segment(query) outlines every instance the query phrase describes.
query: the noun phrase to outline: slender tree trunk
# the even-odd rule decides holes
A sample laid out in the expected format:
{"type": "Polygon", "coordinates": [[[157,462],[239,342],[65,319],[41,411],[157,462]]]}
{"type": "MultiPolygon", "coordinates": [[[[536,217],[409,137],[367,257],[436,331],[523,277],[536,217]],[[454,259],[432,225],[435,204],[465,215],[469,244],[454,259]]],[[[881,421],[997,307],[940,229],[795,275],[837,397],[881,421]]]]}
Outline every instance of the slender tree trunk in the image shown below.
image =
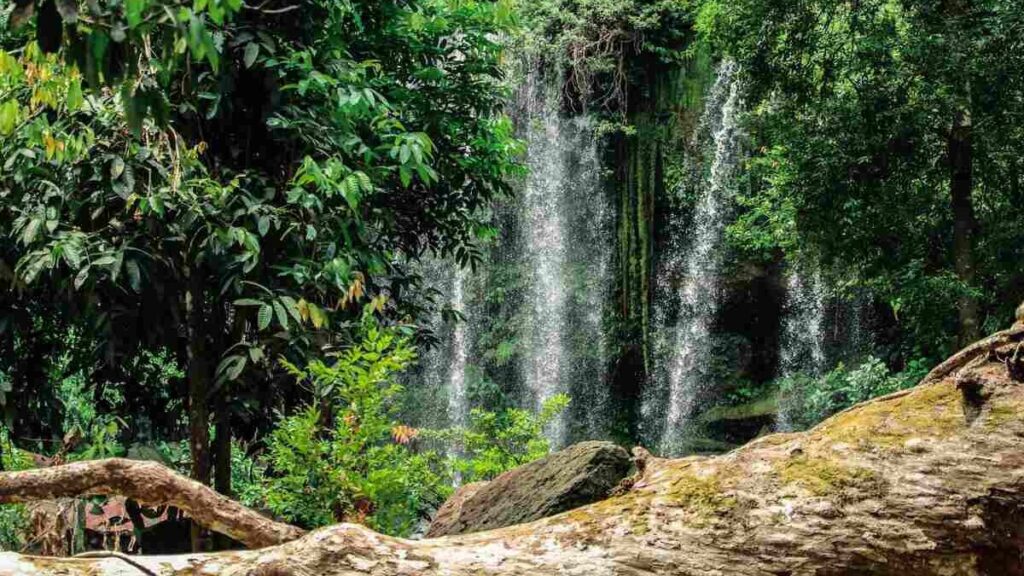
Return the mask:
{"type": "MultiPolygon", "coordinates": [[[[214,419],[213,468],[215,490],[226,497],[232,497],[232,439],[229,383],[224,383],[214,394],[214,419]]],[[[214,308],[215,354],[215,358],[222,358],[229,345],[227,333],[222,327],[227,325],[227,313],[223,304],[218,303],[214,308]]],[[[215,547],[219,550],[232,548],[232,540],[218,533],[214,538],[215,547]]],[[[241,339],[241,326],[237,316],[230,335],[234,343],[241,339]]]]}
{"type": "MultiPolygon", "coordinates": [[[[948,158],[950,169],[951,206],[953,215],[953,251],[954,267],[958,278],[965,288],[974,290],[976,278],[975,262],[973,252],[975,221],[972,195],[973,183],[973,129],[970,111],[966,109],[958,113],[948,139],[948,158]]],[[[959,330],[960,344],[965,345],[977,339],[980,334],[980,315],[978,298],[969,294],[964,294],[959,301],[959,330]]]]}
{"type": "MultiPolygon", "coordinates": [[[[209,424],[209,409],[207,403],[210,380],[210,373],[206,347],[207,325],[205,314],[205,292],[203,280],[200,270],[192,269],[188,279],[188,291],[186,305],[188,316],[188,393],[189,443],[191,455],[191,477],[205,485],[209,485],[211,476],[209,424]]],[[[192,546],[194,551],[203,551],[209,548],[208,533],[197,524],[192,525],[192,546]]]]}
{"type": "Polygon", "coordinates": [[[231,439],[230,414],[226,394],[222,391],[217,394],[215,405],[215,428],[214,451],[214,486],[217,491],[226,496],[232,496],[231,465],[231,439]]]}
{"type": "MultiPolygon", "coordinates": [[[[213,450],[214,468],[214,487],[220,493],[228,497],[232,496],[231,473],[231,441],[232,437],[231,430],[230,396],[229,383],[225,383],[214,395],[214,418],[215,434],[213,450]]],[[[227,339],[229,335],[222,327],[227,325],[228,320],[224,305],[218,303],[214,308],[213,320],[215,324],[216,335],[215,339],[216,347],[216,357],[220,358],[230,345],[227,339]]],[[[237,318],[229,336],[236,341],[240,340],[240,326],[237,318]]]]}

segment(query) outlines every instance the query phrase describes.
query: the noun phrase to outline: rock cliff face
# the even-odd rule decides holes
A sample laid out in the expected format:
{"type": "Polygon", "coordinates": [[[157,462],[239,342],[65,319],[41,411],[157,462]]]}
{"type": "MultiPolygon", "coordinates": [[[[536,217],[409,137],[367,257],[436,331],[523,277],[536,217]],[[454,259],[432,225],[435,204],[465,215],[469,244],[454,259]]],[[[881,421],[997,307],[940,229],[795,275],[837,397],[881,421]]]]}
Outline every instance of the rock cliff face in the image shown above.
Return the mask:
{"type": "Polygon", "coordinates": [[[486,483],[474,483],[463,487],[439,510],[426,536],[431,537],[476,532],[524,523],[550,516],[607,498],[613,489],[628,475],[632,465],[629,455],[624,449],[609,442],[584,442],[548,456],[542,459],[507,472],[486,483]]]}

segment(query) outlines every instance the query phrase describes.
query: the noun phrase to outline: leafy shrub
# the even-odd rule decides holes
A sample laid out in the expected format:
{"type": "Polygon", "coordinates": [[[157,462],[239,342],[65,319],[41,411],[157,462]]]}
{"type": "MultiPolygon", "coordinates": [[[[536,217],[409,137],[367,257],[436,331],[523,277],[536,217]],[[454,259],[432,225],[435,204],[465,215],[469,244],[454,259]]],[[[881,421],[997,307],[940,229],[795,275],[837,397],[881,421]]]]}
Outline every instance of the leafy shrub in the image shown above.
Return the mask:
{"type": "Polygon", "coordinates": [[[447,461],[448,473],[452,478],[464,482],[470,482],[491,479],[508,470],[545,456],[550,450],[550,444],[543,432],[570,404],[570,398],[563,393],[547,399],[538,414],[520,408],[509,408],[499,412],[490,412],[479,408],[471,410],[467,427],[432,432],[427,435],[445,442],[453,448],[447,461]]]}
{"type": "Polygon", "coordinates": [[[844,409],[864,401],[914,386],[928,371],[923,361],[912,361],[903,372],[894,373],[878,358],[870,357],[852,371],[841,363],[832,371],[820,377],[799,374],[779,380],[780,396],[780,412],[784,414],[792,426],[798,429],[805,429],[844,409]]]}
{"type": "MultiPolygon", "coordinates": [[[[24,545],[29,522],[28,513],[25,505],[18,504],[0,506],[0,551],[20,551],[24,545]]],[[[10,440],[8,430],[0,424],[0,447],[2,447],[2,457],[0,457],[5,471],[14,471],[27,469],[32,467],[32,461],[30,456],[24,452],[16,450],[10,440]]]]}
{"type": "Polygon", "coordinates": [[[437,469],[438,456],[430,452],[417,453],[413,445],[418,432],[397,422],[398,396],[403,391],[396,378],[416,357],[409,343],[396,329],[381,328],[369,317],[363,323],[361,340],[336,356],[331,364],[315,360],[304,371],[289,365],[289,369],[311,388],[314,402],[290,416],[283,417],[270,436],[264,461],[270,471],[264,482],[266,508],[288,520],[310,528],[340,521],[358,521],[387,534],[406,535],[452,490],[437,469]]]}

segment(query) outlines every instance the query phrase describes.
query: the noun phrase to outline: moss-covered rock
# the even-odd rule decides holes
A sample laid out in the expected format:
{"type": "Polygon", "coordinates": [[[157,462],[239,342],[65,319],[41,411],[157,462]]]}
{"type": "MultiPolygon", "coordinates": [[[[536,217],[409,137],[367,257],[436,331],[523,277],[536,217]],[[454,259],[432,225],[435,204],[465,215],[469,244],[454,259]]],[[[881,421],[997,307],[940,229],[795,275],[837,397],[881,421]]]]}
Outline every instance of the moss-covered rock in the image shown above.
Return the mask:
{"type": "Polygon", "coordinates": [[[524,523],[553,515],[604,499],[630,472],[633,463],[625,449],[608,442],[584,442],[507,472],[487,483],[471,485],[458,492],[442,507],[427,533],[428,537],[469,533],[524,523]]]}

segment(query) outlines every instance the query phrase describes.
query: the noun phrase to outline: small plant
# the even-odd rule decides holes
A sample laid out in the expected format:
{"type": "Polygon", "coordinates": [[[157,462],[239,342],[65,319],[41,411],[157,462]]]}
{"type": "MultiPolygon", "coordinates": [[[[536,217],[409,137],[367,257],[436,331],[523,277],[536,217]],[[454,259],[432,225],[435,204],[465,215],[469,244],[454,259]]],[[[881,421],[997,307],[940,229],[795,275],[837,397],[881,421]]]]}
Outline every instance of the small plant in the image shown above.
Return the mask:
{"type": "Polygon", "coordinates": [[[564,394],[558,394],[544,402],[539,413],[517,408],[509,408],[499,412],[491,412],[478,408],[471,410],[467,427],[433,432],[429,434],[453,447],[447,462],[450,476],[463,482],[471,482],[491,479],[506,471],[538,459],[548,454],[550,450],[550,443],[544,435],[544,429],[554,421],[570,405],[570,398],[564,394]]]}
{"type": "MultiPolygon", "coordinates": [[[[18,551],[22,550],[29,525],[29,520],[27,508],[21,504],[0,505],[0,551],[18,551]]],[[[30,456],[24,452],[15,449],[11,441],[6,427],[0,424],[0,447],[2,447],[2,457],[0,457],[4,471],[14,471],[27,469],[32,467],[32,462],[30,456]]]]}
{"type": "Polygon", "coordinates": [[[849,407],[870,399],[914,386],[928,371],[923,361],[910,362],[904,372],[894,373],[878,358],[870,357],[852,371],[841,362],[835,369],[821,377],[814,377],[804,374],[798,374],[779,381],[780,397],[780,411],[787,415],[791,424],[800,429],[808,428],[830,416],[849,407]]]}
{"type": "Polygon", "coordinates": [[[364,320],[360,341],[336,356],[331,363],[314,360],[304,371],[286,363],[293,375],[310,386],[313,402],[296,413],[282,418],[268,439],[268,449],[263,461],[270,471],[263,483],[266,507],[274,513],[308,528],[344,521],[362,522],[383,533],[407,536],[450,492],[450,486],[437,470],[438,457],[430,452],[416,452],[414,444],[419,432],[396,421],[400,388],[395,377],[416,358],[408,341],[395,330],[379,327],[370,316],[364,320]]]}

